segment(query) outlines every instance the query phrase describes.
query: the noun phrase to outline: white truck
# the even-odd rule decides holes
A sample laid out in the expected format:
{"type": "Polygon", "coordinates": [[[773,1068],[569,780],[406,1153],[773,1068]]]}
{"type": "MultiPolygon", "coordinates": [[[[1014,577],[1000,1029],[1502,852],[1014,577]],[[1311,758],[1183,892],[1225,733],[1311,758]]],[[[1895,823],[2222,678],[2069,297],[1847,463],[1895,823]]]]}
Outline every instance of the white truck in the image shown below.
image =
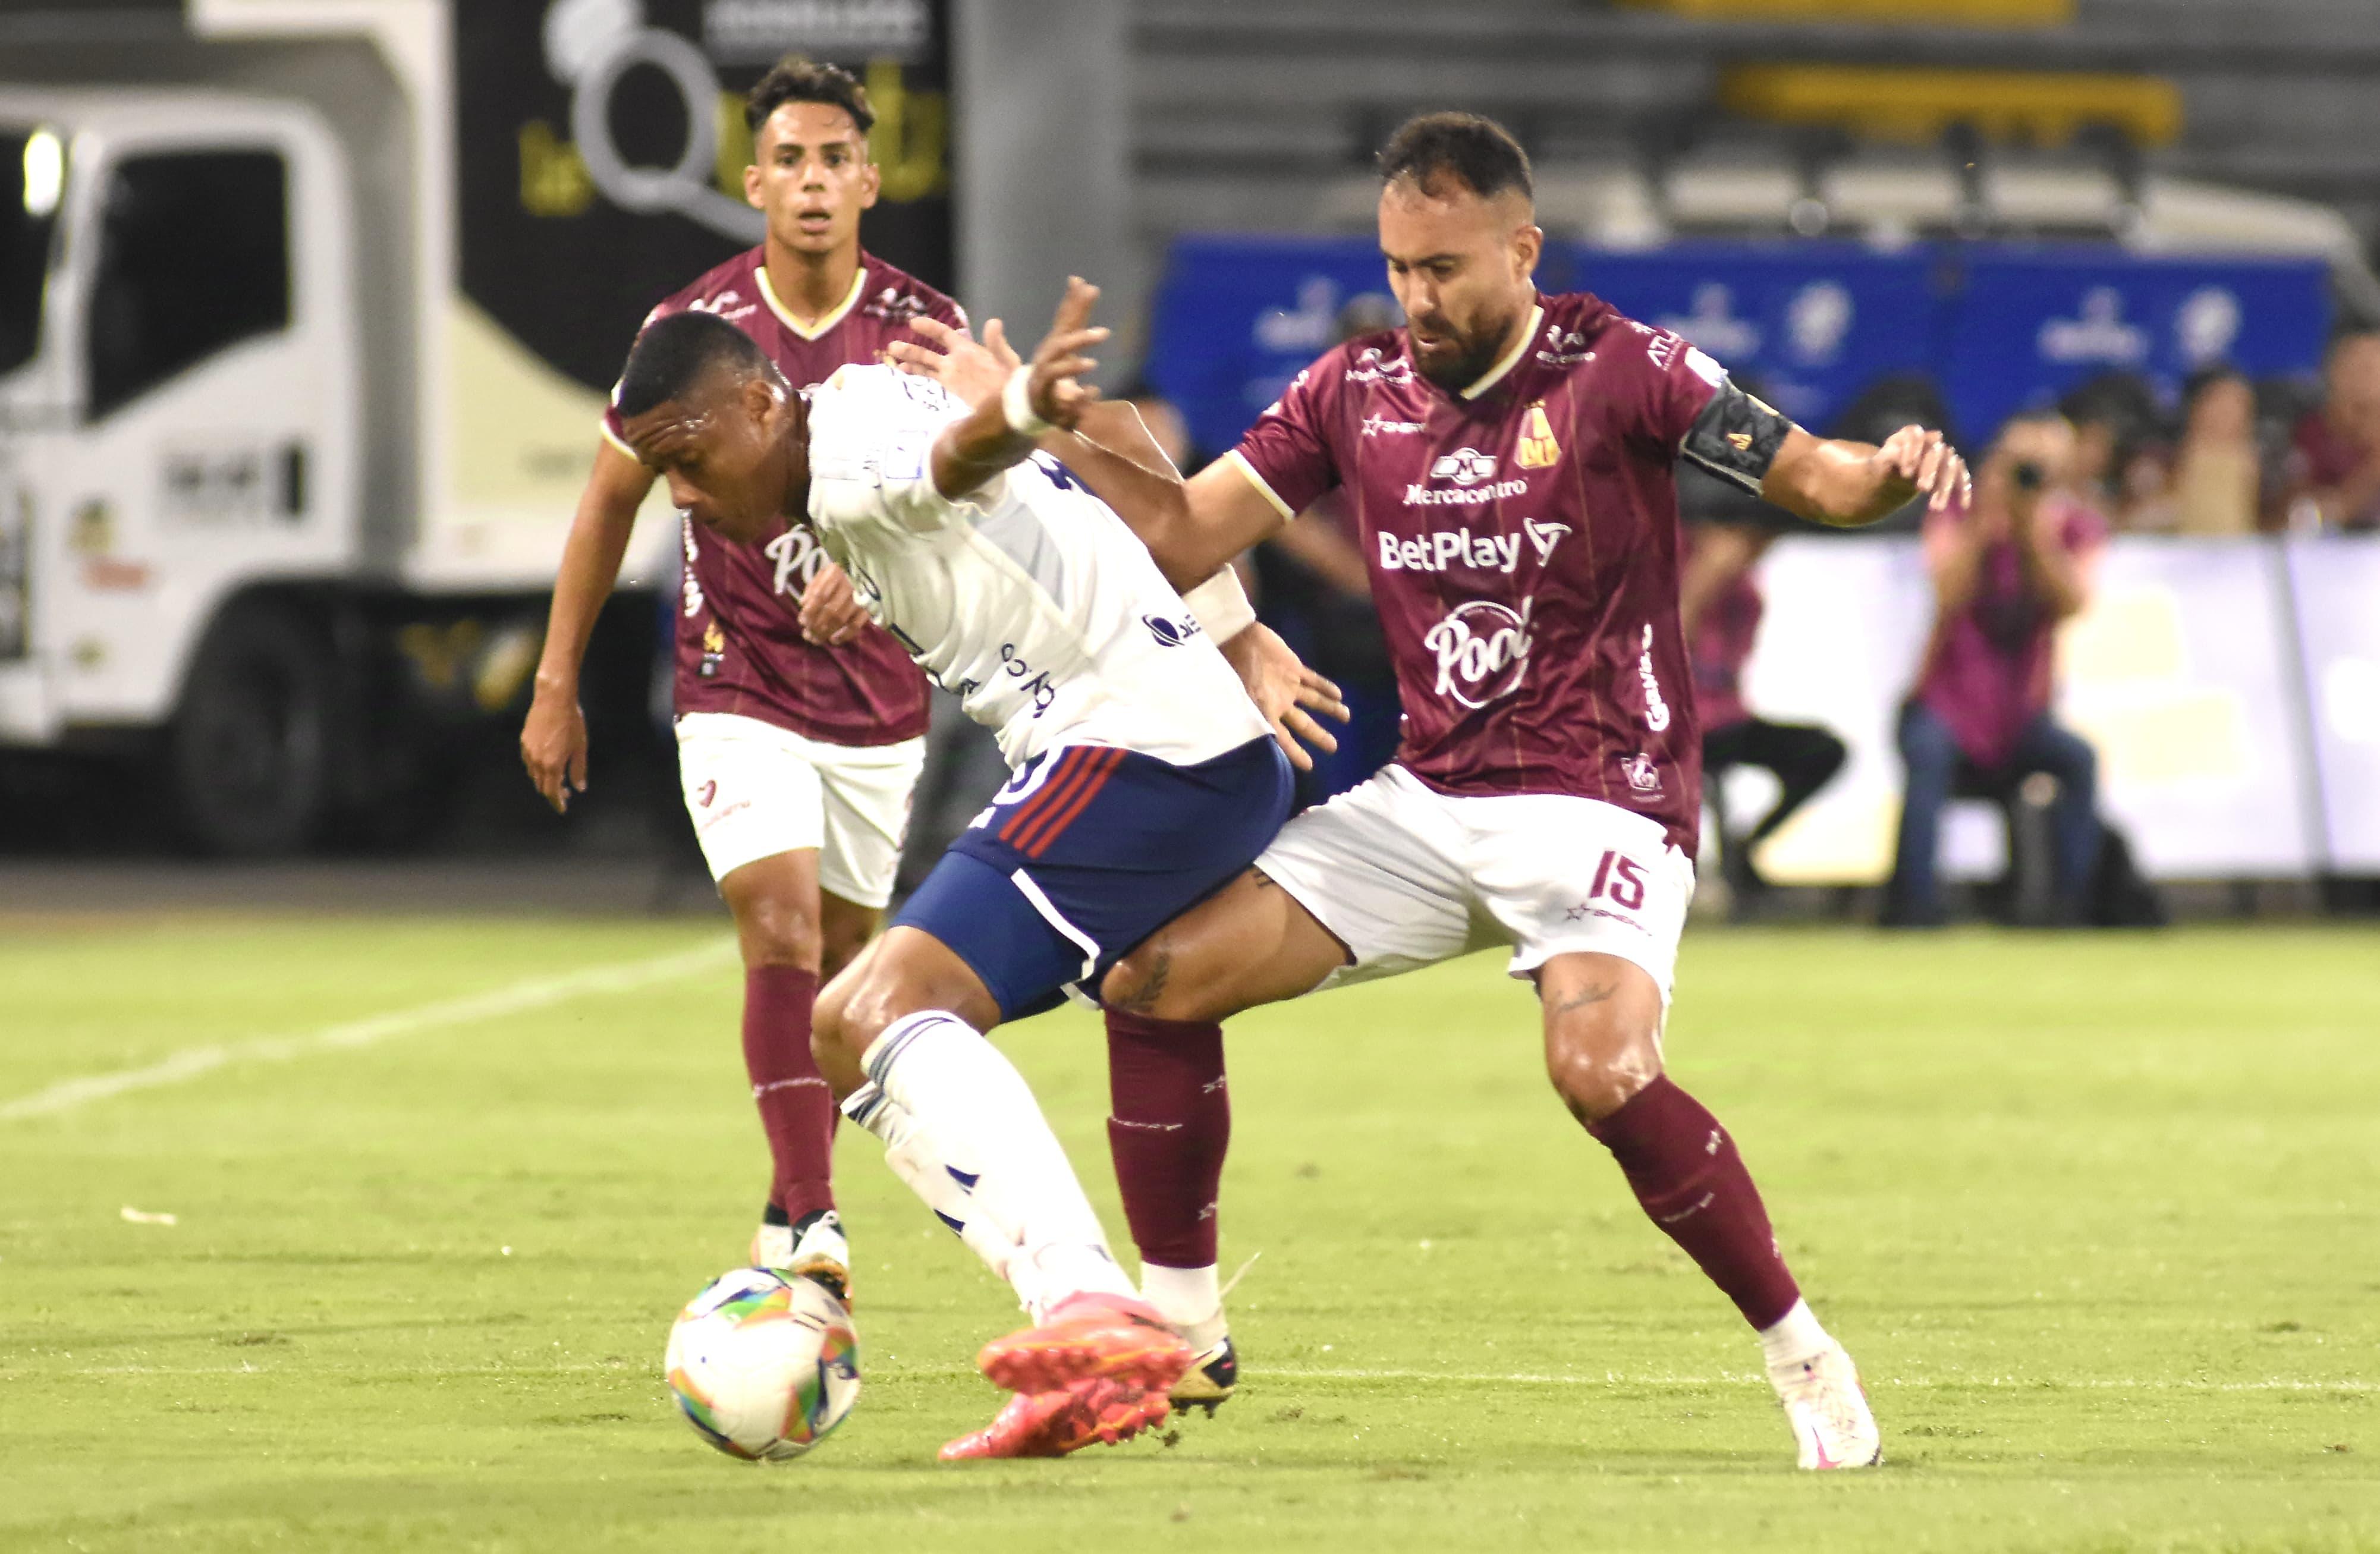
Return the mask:
{"type": "MultiPolygon", "coordinates": [[[[943,9],[927,0],[870,0],[836,6],[618,0],[0,0],[0,762],[30,751],[110,750],[151,761],[187,837],[206,851],[258,855],[303,849],[334,828],[387,829],[435,779],[442,732],[513,711],[542,626],[543,599],[593,446],[602,391],[645,307],[759,236],[759,214],[740,203],[740,90],[780,53],[797,48],[863,68],[880,110],[889,205],[870,221],[870,244],[929,278],[948,282],[943,9]]],[[[674,516],[652,503],[632,548],[619,628],[650,642],[654,586],[673,577],[674,516]]],[[[646,656],[631,650],[620,696],[641,706],[646,656]]]]}

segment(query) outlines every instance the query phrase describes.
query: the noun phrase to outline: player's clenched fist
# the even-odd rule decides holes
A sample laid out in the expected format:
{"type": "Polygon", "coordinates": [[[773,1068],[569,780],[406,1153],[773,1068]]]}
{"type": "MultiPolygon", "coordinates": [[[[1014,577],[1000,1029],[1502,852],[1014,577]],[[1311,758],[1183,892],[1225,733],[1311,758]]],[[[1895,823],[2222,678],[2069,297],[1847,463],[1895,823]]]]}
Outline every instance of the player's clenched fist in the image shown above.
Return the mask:
{"type": "Polygon", "coordinates": [[[1942,433],[1912,424],[1892,433],[1872,457],[1888,476],[1905,481],[1912,487],[1910,496],[1925,496],[1930,509],[1942,510],[1955,502],[1964,504],[1970,497],[1970,478],[1963,458],[1948,443],[1942,433]]]}

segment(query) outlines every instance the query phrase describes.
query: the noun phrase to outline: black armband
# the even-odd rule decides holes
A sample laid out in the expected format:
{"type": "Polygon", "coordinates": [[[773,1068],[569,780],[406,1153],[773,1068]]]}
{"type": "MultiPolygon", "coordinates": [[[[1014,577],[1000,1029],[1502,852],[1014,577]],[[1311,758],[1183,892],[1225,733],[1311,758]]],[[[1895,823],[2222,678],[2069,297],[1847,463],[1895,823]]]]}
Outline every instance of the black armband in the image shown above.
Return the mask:
{"type": "Polygon", "coordinates": [[[1682,455],[1714,474],[1757,496],[1767,473],[1795,423],[1730,382],[1722,382],[1690,430],[1681,448],[1682,455]]]}

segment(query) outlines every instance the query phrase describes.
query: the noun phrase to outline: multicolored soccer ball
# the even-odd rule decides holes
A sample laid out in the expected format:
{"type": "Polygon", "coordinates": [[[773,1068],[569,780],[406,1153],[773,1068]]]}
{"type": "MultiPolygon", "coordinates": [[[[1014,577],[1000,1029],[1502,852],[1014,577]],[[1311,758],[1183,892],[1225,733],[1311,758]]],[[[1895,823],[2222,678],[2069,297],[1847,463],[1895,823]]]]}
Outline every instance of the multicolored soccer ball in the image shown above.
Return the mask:
{"type": "Polygon", "coordinates": [[[673,1327],[664,1359],[665,1376],[680,1410],[697,1433],[722,1452],[747,1461],[786,1462],[805,1454],[847,1416],[860,1391],[857,1341],[849,1312],[840,1299],[815,1281],[761,1268],[734,1269],[711,1282],[683,1309],[673,1327]]]}

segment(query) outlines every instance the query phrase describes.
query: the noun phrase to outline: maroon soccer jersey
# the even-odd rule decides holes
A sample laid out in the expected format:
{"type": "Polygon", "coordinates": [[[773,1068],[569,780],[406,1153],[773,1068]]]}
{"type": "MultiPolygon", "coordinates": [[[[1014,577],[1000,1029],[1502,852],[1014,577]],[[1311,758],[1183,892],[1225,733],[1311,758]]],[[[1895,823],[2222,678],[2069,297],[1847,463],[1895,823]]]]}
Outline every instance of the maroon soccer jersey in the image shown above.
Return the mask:
{"type": "MultiPolygon", "coordinates": [[[[783,528],[763,544],[727,541],[680,517],[686,567],[676,628],[674,697],[677,713],[724,712],[757,718],[809,738],[848,747],[889,744],[924,735],[928,722],[928,683],[893,637],[872,624],[846,647],[820,649],[802,638],[796,615],[803,588],[825,559],[808,529],[783,528]]],[[[751,335],[797,389],[814,388],[844,364],[879,362],[891,341],[910,336],[909,322],[922,315],[964,328],[966,317],[955,302],[905,273],[865,253],[849,295],[814,327],[805,328],[777,301],[757,248],[721,264],[654,308],[645,322],[693,308],[716,313],[751,335]]],[[[617,411],[606,407],[603,431],[625,448],[617,411]]]]}
{"type": "Polygon", "coordinates": [[[1368,564],[1406,714],[1400,759],[1428,786],[1451,795],[1569,794],[1607,801],[1655,818],[1691,856],[1699,827],[1700,756],[1691,679],[1679,618],[1680,526],[1672,469],[1682,443],[1724,377],[1718,367],[1675,334],[1637,324],[1591,295],[1541,296],[1522,345],[1471,388],[1451,395],[1415,372],[1402,330],[1377,333],[1345,343],[1306,369],[1247,433],[1233,455],[1290,515],[1335,486],[1344,487],[1368,564]]]}

